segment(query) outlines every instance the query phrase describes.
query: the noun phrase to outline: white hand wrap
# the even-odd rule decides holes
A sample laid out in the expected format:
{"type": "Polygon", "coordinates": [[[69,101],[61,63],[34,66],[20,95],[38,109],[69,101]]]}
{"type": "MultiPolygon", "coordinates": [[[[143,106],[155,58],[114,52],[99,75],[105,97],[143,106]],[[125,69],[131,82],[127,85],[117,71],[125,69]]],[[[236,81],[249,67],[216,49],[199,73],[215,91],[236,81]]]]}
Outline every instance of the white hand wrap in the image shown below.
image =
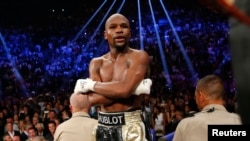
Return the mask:
{"type": "Polygon", "coordinates": [[[148,78],[147,79],[143,79],[137,87],[135,91],[134,90],[133,95],[147,94],[151,94],[150,93],[152,82],[152,80],[148,78]]]}
{"type": "Polygon", "coordinates": [[[93,79],[86,78],[88,79],[78,79],[75,86],[74,91],[74,93],[86,93],[90,91],[94,91],[94,86],[96,82],[96,81],[91,80],[93,79]]]}

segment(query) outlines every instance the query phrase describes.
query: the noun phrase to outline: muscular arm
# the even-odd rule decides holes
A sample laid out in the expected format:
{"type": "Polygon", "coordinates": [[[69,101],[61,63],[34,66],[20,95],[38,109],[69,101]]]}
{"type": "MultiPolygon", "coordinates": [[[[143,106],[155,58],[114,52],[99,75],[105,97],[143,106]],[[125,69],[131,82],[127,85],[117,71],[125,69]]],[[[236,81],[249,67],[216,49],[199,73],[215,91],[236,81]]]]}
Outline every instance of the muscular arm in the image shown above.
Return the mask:
{"type": "MultiPolygon", "coordinates": [[[[100,75],[99,71],[101,64],[102,63],[100,59],[93,59],[90,64],[89,68],[89,72],[90,76],[89,76],[92,80],[100,82],[102,81],[100,75]]],[[[88,95],[89,100],[92,106],[97,105],[103,104],[105,105],[110,104],[113,100],[103,96],[103,95],[98,94],[94,92],[90,92],[88,95]]]]}
{"type": "MultiPolygon", "coordinates": [[[[113,99],[124,98],[128,98],[132,93],[139,83],[142,81],[146,74],[148,70],[149,64],[149,58],[148,54],[144,51],[134,51],[127,59],[128,63],[128,67],[124,71],[123,75],[120,80],[115,80],[108,82],[97,82],[94,87],[94,91],[99,94],[105,97],[107,97],[113,99]]],[[[94,62],[91,62],[90,66],[94,66],[97,64],[91,64],[94,62]]],[[[92,72],[94,67],[89,70],[92,72]]],[[[92,73],[90,74],[93,75],[92,73]]]]}

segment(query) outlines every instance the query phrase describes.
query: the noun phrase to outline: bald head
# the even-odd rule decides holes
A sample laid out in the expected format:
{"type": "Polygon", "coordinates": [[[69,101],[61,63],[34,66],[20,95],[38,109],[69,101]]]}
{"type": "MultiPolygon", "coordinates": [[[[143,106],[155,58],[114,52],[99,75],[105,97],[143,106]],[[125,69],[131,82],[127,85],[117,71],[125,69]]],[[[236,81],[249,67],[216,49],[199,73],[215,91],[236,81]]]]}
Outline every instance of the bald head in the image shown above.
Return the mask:
{"type": "Polygon", "coordinates": [[[81,111],[85,111],[87,112],[89,110],[90,106],[90,104],[88,100],[88,95],[80,94],[72,93],[72,95],[70,97],[70,104],[72,108],[72,112],[81,111]]]}
{"type": "Polygon", "coordinates": [[[116,13],[112,15],[106,20],[105,26],[105,30],[108,26],[108,25],[112,24],[116,21],[118,20],[122,20],[128,24],[129,26],[129,20],[123,15],[119,13],[116,13]]]}

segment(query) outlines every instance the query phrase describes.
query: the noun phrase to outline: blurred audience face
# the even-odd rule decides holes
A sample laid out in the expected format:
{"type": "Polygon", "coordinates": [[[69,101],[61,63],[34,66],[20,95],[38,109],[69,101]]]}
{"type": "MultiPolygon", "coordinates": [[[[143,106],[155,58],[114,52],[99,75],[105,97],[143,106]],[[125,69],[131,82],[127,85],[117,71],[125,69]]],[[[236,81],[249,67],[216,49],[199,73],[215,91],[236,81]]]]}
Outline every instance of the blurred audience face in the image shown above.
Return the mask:
{"type": "Polygon", "coordinates": [[[13,123],[14,122],[12,117],[8,117],[6,120],[7,123],[13,123]]]}
{"type": "Polygon", "coordinates": [[[0,112],[0,118],[1,120],[4,116],[3,112],[0,112]]]}
{"type": "Polygon", "coordinates": [[[9,123],[6,124],[6,127],[7,131],[12,132],[13,130],[13,124],[9,122],[9,123]]]}
{"type": "Polygon", "coordinates": [[[31,128],[28,130],[28,137],[32,139],[33,138],[37,136],[37,131],[36,133],[35,129],[31,128]]]}
{"type": "Polygon", "coordinates": [[[56,118],[56,113],[53,111],[49,111],[49,116],[48,114],[49,119],[53,119],[56,118]]]}
{"type": "Polygon", "coordinates": [[[13,121],[19,121],[19,116],[16,114],[14,114],[13,117],[13,121]]]}
{"type": "Polygon", "coordinates": [[[39,119],[40,116],[38,112],[35,112],[33,116],[33,117],[37,117],[39,119]]]}
{"type": "Polygon", "coordinates": [[[44,127],[43,123],[37,123],[35,126],[40,134],[42,132],[44,131],[44,127]]]}
{"type": "Polygon", "coordinates": [[[51,134],[54,134],[56,129],[56,125],[53,123],[49,123],[48,126],[48,128],[51,134]]]}
{"type": "Polygon", "coordinates": [[[12,141],[11,137],[9,136],[11,135],[4,135],[3,137],[3,141],[12,141]]]}
{"type": "Polygon", "coordinates": [[[14,136],[12,140],[15,141],[21,141],[20,136],[16,136],[18,135],[14,136]]]}
{"type": "Polygon", "coordinates": [[[27,115],[25,117],[25,122],[27,123],[31,123],[30,117],[27,115]]]}
{"type": "Polygon", "coordinates": [[[60,123],[61,123],[59,119],[55,119],[54,121],[55,121],[57,127],[60,123]]]}
{"type": "Polygon", "coordinates": [[[37,117],[33,117],[32,120],[32,124],[35,126],[38,122],[39,124],[39,119],[37,117]]]}
{"type": "Polygon", "coordinates": [[[18,127],[21,132],[23,132],[25,123],[24,124],[24,120],[19,120],[18,123],[18,127]]]}

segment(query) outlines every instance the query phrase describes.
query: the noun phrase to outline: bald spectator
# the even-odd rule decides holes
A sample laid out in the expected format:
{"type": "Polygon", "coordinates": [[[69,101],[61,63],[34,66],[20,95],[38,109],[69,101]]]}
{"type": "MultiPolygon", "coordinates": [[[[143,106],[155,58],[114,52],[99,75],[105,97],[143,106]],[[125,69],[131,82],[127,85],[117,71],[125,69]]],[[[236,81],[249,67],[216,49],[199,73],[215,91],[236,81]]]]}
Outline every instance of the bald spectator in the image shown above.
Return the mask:
{"type": "Polygon", "coordinates": [[[54,141],[66,141],[73,140],[75,141],[84,139],[85,140],[92,140],[92,130],[96,124],[97,126],[97,120],[90,117],[90,116],[88,113],[90,106],[88,99],[88,95],[77,94],[73,93],[70,98],[70,107],[72,112],[72,116],[69,120],[65,121],[58,126],[55,133],[54,137],[54,141]]]}

